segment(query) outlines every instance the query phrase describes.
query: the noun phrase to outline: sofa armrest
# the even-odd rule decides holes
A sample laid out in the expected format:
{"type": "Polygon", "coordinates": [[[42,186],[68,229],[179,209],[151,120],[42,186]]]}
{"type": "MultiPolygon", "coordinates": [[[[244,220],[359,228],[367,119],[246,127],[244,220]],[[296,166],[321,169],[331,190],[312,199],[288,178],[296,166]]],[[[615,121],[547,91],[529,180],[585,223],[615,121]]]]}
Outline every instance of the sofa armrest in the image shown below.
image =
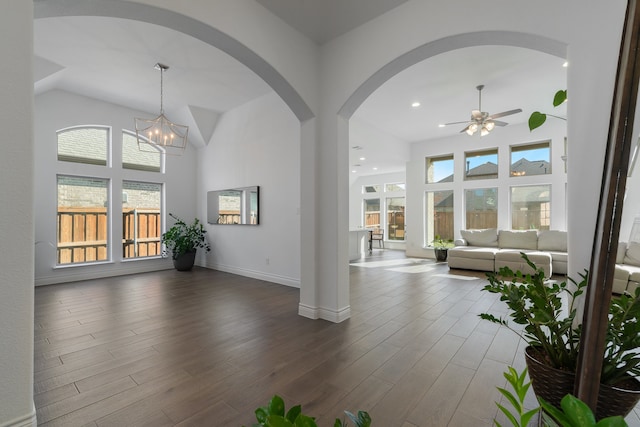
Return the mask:
{"type": "Polygon", "coordinates": [[[461,238],[460,239],[456,239],[454,242],[455,246],[467,246],[467,243],[465,239],[461,238]]]}

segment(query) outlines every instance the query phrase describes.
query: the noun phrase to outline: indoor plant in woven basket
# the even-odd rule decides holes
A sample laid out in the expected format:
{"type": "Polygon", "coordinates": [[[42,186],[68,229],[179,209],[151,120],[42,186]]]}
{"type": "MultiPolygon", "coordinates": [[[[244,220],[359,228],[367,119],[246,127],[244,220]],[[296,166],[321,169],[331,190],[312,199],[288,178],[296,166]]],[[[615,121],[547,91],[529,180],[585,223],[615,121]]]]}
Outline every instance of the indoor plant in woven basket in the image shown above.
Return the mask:
{"type": "MultiPolygon", "coordinates": [[[[574,323],[576,312],[574,305],[575,298],[583,293],[588,281],[588,271],[583,273],[579,282],[572,279],[560,283],[545,281],[544,271],[535,267],[523,252],[522,257],[536,273],[529,275],[503,267],[496,273],[487,273],[489,284],[483,288],[488,292],[500,294],[500,299],[508,306],[510,319],[523,328],[512,327],[504,318],[498,318],[488,313],[480,314],[481,318],[503,325],[519,334],[528,344],[524,354],[535,394],[557,407],[566,394],[572,393],[578,357],[581,326],[574,323]],[[569,308],[562,305],[565,298],[569,308]]],[[[640,398],[640,383],[635,377],[640,375],[640,288],[632,295],[613,296],[609,312],[609,322],[606,337],[604,359],[601,374],[601,384],[596,417],[601,418],[613,415],[626,416],[640,398]]]]}

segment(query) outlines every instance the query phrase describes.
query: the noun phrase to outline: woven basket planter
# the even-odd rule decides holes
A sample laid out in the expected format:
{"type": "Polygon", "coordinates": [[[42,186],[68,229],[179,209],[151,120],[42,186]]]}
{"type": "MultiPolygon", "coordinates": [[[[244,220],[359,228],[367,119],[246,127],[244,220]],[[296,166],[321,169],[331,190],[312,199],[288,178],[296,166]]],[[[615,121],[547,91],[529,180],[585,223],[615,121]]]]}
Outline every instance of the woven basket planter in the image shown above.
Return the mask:
{"type": "MultiPolygon", "coordinates": [[[[554,368],[536,359],[538,353],[534,347],[526,347],[525,352],[526,363],[534,392],[536,396],[541,397],[554,406],[559,408],[561,399],[567,394],[573,394],[575,378],[575,373],[554,368]]],[[[631,377],[624,385],[627,389],[600,384],[598,402],[595,416],[597,420],[611,416],[620,415],[624,417],[634,408],[640,398],[640,381],[631,377]]]]}

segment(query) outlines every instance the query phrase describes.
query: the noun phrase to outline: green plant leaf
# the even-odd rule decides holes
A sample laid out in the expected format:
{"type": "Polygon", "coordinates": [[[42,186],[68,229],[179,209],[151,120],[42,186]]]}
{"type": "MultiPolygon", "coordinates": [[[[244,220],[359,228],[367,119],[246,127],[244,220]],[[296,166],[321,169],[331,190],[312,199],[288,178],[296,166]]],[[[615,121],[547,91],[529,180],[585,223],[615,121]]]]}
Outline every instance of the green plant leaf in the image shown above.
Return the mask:
{"type": "Polygon", "coordinates": [[[274,415],[272,414],[268,416],[268,417],[265,424],[266,427],[294,427],[294,424],[282,416],[278,415],[274,415]]]}
{"type": "Polygon", "coordinates": [[[296,419],[294,425],[296,427],[317,427],[317,425],[312,417],[307,416],[303,414],[300,414],[296,419]]]}
{"type": "Polygon", "coordinates": [[[622,416],[611,416],[613,417],[608,417],[600,420],[600,421],[596,423],[595,427],[628,427],[628,425],[622,416]]]}
{"type": "Polygon", "coordinates": [[[301,405],[297,405],[293,407],[288,411],[287,412],[286,417],[289,421],[294,422],[296,419],[301,413],[301,405]]]}
{"type": "Polygon", "coordinates": [[[595,418],[593,413],[589,407],[583,402],[574,396],[569,394],[563,397],[561,401],[561,407],[564,413],[572,423],[571,426],[582,426],[586,427],[595,425],[595,418]]]}
{"type": "Polygon", "coordinates": [[[567,99],[567,91],[565,90],[558,90],[554,96],[553,102],[553,106],[556,107],[560,105],[566,101],[567,99]]]}
{"type": "MultiPolygon", "coordinates": [[[[505,407],[499,404],[497,404],[498,407],[509,420],[512,424],[515,427],[525,427],[521,425],[512,413],[505,407]]],[[[495,422],[498,426],[500,424],[496,422],[495,422]]]]}
{"type": "Polygon", "coordinates": [[[279,395],[274,395],[270,401],[268,407],[268,413],[271,415],[276,415],[284,417],[285,413],[285,406],[284,401],[279,395]]]}
{"type": "Polygon", "coordinates": [[[530,116],[528,121],[528,125],[531,132],[532,131],[540,126],[545,123],[547,116],[546,114],[535,111],[530,116]]]}
{"type": "Polygon", "coordinates": [[[256,418],[259,423],[263,424],[265,423],[268,416],[269,415],[268,410],[266,407],[260,407],[255,410],[255,412],[256,418]]]}

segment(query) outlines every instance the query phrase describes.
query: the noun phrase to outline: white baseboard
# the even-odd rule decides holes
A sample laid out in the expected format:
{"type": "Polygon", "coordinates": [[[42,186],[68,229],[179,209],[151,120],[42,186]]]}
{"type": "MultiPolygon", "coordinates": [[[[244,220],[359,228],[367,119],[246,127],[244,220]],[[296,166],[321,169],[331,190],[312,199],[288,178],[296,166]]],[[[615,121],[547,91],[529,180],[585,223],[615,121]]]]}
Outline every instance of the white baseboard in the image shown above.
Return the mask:
{"type": "Polygon", "coordinates": [[[350,318],[350,306],[349,306],[337,311],[324,308],[320,308],[312,307],[303,304],[299,304],[299,308],[298,313],[301,316],[316,320],[317,319],[321,319],[329,321],[335,323],[339,323],[350,318]]]}
{"type": "Polygon", "coordinates": [[[25,415],[9,421],[0,424],[0,427],[37,427],[37,421],[35,405],[34,405],[31,413],[25,415]]]}
{"type": "Polygon", "coordinates": [[[316,320],[319,318],[318,315],[318,309],[313,307],[308,306],[301,303],[299,305],[298,315],[311,319],[316,320]]]}
{"type": "Polygon", "coordinates": [[[121,264],[121,267],[111,264],[96,265],[89,269],[83,266],[75,267],[67,267],[53,270],[51,275],[41,275],[35,278],[35,286],[49,285],[53,284],[80,281],[142,273],[172,269],[174,267],[170,264],[162,265],[158,263],[153,264],[141,262],[127,262],[121,264]]]}
{"type": "Polygon", "coordinates": [[[207,264],[202,267],[213,269],[256,279],[266,281],[296,288],[300,288],[300,280],[298,279],[285,276],[272,274],[254,270],[219,264],[207,264]]]}

